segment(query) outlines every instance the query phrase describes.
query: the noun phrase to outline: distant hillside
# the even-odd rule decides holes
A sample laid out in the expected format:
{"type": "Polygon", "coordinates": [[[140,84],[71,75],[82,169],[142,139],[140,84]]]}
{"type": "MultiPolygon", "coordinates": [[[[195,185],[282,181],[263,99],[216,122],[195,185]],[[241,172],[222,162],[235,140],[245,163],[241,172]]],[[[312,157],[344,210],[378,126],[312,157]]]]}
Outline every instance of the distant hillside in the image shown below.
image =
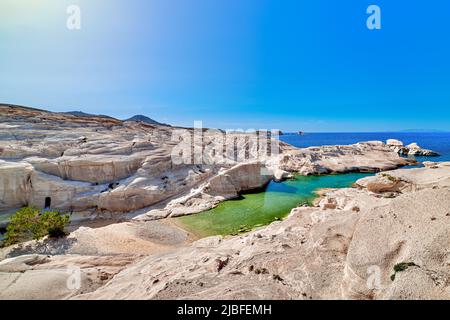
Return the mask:
{"type": "Polygon", "coordinates": [[[437,133],[448,132],[444,130],[432,129],[406,129],[408,130],[403,130],[400,132],[413,133],[437,133]]]}
{"type": "Polygon", "coordinates": [[[61,112],[61,114],[66,114],[81,117],[98,117],[111,119],[115,119],[115,118],[105,115],[101,115],[91,114],[80,111],[70,111],[68,112],[61,112]]]}
{"type": "Polygon", "coordinates": [[[170,125],[162,123],[161,123],[150,118],[146,116],[142,115],[136,115],[130,118],[125,120],[126,121],[136,121],[143,122],[148,124],[155,125],[170,126],[170,125]]]}
{"type": "Polygon", "coordinates": [[[0,103],[0,106],[16,108],[20,108],[20,109],[51,113],[63,115],[70,115],[78,117],[89,118],[94,117],[101,118],[118,121],[134,121],[141,122],[149,124],[154,125],[166,126],[171,127],[171,125],[159,122],[148,117],[143,115],[135,115],[129,119],[123,120],[119,120],[113,117],[107,115],[97,114],[92,114],[81,111],[56,112],[48,111],[47,110],[30,107],[21,106],[12,104],[0,103]]]}

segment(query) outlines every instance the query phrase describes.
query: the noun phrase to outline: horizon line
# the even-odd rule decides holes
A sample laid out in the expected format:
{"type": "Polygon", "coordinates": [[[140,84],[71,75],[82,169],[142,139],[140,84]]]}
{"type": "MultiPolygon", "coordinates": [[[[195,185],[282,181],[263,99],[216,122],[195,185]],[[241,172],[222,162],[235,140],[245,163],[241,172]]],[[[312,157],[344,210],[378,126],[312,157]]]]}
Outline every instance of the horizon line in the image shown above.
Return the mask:
{"type": "MultiPolygon", "coordinates": [[[[314,131],[292,130],[288,130],[278,129],[284,134],[298,134],[298,132],[309,133],[450,133],[450,130],[440,129],[407,129],[393,130],[357,131],[314,131]]],[[[106,114],[95,114],[87,112],[81,110],[61,111],[54,111],[47,109],[42,109],[42,107],[28,106],[12,103],[8,103],[0,102],[0,105],[23,108],[27,108],[32,109],[39,111],[64,114],[64,113],[79,112],[94,116],[107,117],[122,121],[125,121],[135,116],[144,116],[153,120],[157,122],[164,123],[145,114],[136,114],[131,116],[124,119],[106,114]]],[[[181,127],[192,128],[195,126],[189,127],[182,125],[169,123],[170,126],[175,127],[181,127]]],[[[205,129],[232,130],[237,130],[242,129],[227,129],[211,127],[205,127],[205,129]]],[[[259,128],[254,130],[260,130],[259,128]]]]}

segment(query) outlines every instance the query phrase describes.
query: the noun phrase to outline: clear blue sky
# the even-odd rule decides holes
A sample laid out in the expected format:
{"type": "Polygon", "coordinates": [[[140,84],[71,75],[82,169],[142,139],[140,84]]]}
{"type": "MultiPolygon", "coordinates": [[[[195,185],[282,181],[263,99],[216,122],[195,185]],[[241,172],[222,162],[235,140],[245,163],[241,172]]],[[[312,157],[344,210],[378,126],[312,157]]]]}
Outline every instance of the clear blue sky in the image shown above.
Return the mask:
{"type": "Polygon", "coordinates": [[[450,130],[450,0],[419,1],[403,0],[339,1],[217,0],[0,0],[0,101],[45,108],[56,111],[79,110],[124,118],[136,114],[144,114],[157,120],[191,127],[194,120],[202,120],[205,126],[225,128],[278,128],[284,130],[327,131],[384,131],[417,128],[450,130]],[[70,4],[79,4],[82,14],[82,30],[71,31],[66,28],[66,7],[70,4]],[[366,7],[371,4],[380,5],[382,12],[382,30],[371,31],[366,28],[366,7]]]}

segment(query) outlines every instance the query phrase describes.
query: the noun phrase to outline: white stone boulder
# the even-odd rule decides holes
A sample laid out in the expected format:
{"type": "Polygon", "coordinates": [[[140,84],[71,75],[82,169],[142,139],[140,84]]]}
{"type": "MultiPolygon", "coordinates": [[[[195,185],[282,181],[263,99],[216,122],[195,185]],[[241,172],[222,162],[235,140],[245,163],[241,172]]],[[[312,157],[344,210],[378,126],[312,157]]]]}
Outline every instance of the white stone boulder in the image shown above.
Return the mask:
{"type": "Polygon", "coordinates": [[[439,154],[431,150],[425,149],[424,149],[421,147],[416,143],[412,143],[405,147],[408,149],[408,155],[417,156],[439,156],[439,154]]]}
{"type": "Polygon", "coordinates": [[[403,147],[404,145],[405,144],[401,141],[396,139],[388,139],[386,143],[389,146],[403,147]]]}

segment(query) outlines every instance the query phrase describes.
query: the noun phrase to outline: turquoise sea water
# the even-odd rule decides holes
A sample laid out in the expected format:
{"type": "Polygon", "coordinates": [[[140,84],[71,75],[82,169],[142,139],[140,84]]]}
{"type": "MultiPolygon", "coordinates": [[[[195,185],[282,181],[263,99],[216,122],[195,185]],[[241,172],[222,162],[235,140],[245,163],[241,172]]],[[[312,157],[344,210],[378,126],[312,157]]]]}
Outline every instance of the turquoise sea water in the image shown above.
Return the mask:
{"type": "MultiPolygon", "coordinates": [[[[321,188],[333,188],[348,187],[357,180],[371,174],[356,173],[336,175],[299,177],[279,183],[271,182],[264,192],[243,195],[240,199],[223,202],[217,208],[191,216],[176,218],[186,228],[199,236],[221,235],[234,234],[247,231],[256,226],[263,225],[284,217],[295,207],[303,203],[310,203],[315,197],[314,191],[321,188]]],[[[407,144],[416,142],[424,148],[431,149],[440,153],[441,157],[423,158],[417,158],[418,161],[450,161],[450,133],[412,133],[408,132],[390,133],[313,133],[302,135],[292,134],[282,135],[280,139],[297,147],[304,147],[326,145],[345,145],[365,141],[378,140],[385,141],[392,138],[400,140],[407,144]]]]}
{"type": "Polygon", "coordinates": [[[198,236],[202,237],[214,235],[223,235],[236,234],[240,232],[244,232],[258,226],[268,224],[275,220],[281,219],[290,213],[291,209],[301,204],[310,204],[316,196],[315,191],[322,188],[336,188],[347,187],[351,185],[357,180],[366,176],[371,175],[366,173],[352,173],[345,174],[318,176],[298,176],[294,179],[285,181],[280,183],[270,182],[265,191],[257,193],[245,194],[239,199],[226,201],[222,203],[217,207],[211,210],[194,215],[176,218],[184,227],[198,236]]]}

